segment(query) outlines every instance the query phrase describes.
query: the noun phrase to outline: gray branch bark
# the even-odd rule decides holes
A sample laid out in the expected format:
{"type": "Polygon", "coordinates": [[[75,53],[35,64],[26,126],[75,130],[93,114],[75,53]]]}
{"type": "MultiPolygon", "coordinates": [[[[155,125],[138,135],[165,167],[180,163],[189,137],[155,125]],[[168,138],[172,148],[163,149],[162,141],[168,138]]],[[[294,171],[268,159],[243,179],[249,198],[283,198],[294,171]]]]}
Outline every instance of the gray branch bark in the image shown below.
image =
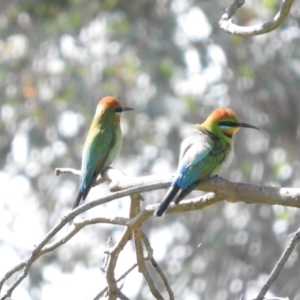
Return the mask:
{"type": "MultiPolygon", "coordinates": [[[[141,198],[140,193],[146,192],[169,187],[172,181],[172,176],[147,176],[135,178],[131,178],[116,169],[107,168],[97,182],[109,181],[112,194],[89,202],[82,205],[72,211],[61,219],[36,246],[28,256],[9,270],[5,274],[0,280],[0,292],[3,286],[13,275],[18,275],[11,285],[1,296],[2,300],[9,298],[16,287],[26,278],[31,267],[35,260],[59,247],[68,241],[83,228],[92,224],[101,223],[113,224],[124,227],[123,233],[115,245],[107,250],[108,259],[105,271],[108,287],[101,294],[107,291],[110,299],[125,298],[117,284],[118,280],[115,276],[115,269],[119,254],[133,235],[137,249],[137,265],[150,285],[150,289],[153,295],[161,297],[146,269],[145,260],[150,260],[157,273],[164,282],[170,298],[174,297],[166,278],[154,259],[148,240],[141,229],[143,223],[152,216],[158,205],[154,204],[148,205],[141,210],[139,204],[141,198]],[[74,222],[65,236],[55,241],[51,241],[61,229],[81,213],[101,204],[126,196],[130,196],[131,202],[131,208],[128,218],[117,217],[109,218],[100,217],[87,219],[79,219],[74,222]],[[143,251],[143,245],[146,247],[148,254],[145,258],[143,251]]],[[[171,205],[166,214],[177,213],[201,209],[224,200],[231,202],[244,202],[254,204],[260,204],[279,205],[291,207],[300,207],[300,188],[283,188],[263,186],[231,182],[219,177],[215,177],[203,182],[196,188],[210,193],[193,199],[184,200],[178,205],[171,205]]],[[[79,170],[67,169],[57,169],[55,174],[70,173],[80,175],[79,170]]],[[[278,273],[278,266],[282,266],[281,259],[274,268],[278,273]]],[[[292,243],[298,242],[299,237],[297,233],[297,240],[292,243]]],[[[273,273],[269,276],[275,280],[273,273]]]]}
{"type": "Polygon", "coordinates": [[[245,3],[245,0],[234,0],[231,6],[228,7],[219,22],[220,27],[228,33],[241,36],[245,36],[249,37],[264,34],[272,31],[279,27],[284,21],[287,17],[289,13],[294,0],[282,0],[282,2],[279,10],[272,20],[265,22],[265,23],[253,26],[241,26],[237,25],[232,22],[232,18],[240,7],[245,3]]]}

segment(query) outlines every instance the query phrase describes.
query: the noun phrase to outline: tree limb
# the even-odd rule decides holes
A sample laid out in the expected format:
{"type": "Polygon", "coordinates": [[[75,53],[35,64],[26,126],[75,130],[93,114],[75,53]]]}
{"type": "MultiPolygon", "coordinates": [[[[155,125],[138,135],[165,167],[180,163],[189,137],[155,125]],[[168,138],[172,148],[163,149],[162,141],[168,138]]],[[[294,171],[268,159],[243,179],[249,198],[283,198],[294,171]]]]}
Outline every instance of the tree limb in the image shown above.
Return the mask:
{"type": "Polygon", "coordinates": [[[124,230],[122,235],[118,242],[109,250],[107,252],[109,255],[106,272],[106,279],[108,284],[108,288],[109,300],[113,300],[117,299],[119,292],[117,285],[117,281],[114,274],[115,269],[118,257],[120,253],[124,248],[126,244],[131,237],[131,231],[129,227],[126,227],[124,230]]]}
{"type": "MultiPolygon", "coordinates": [[[[222,198],[229,202],[244,202],[254,204],[260,204],[279,205],[300,208],[300,188],[285,188],[266,186],[262,186],[250,184],[231,182],[220,177],[213,177],[201,182],[196,188],[198,190],[215,193],[216,197],[222,198]]],[[[110,181],[110,190],[117,192],[97,200],[90,201],[89,203],[84,204],[72,211],[72,214],[67,214],[66,219],[70,219],[87,210],[95,206],[112,201],[117,198],[123,197],[135,193],[141,193],[169,187],[172,181],[172,175],[167,175],[159,176],[155,175],[139,177],[134,177],[124,176],[124,173],[112,168],[107,168],[102,175],[103,179],[110,181]]],[[[198,207],[196,202],[198,198],[183,201],[178,205],[173,205],[171,211],[169,208],[169,213],[175,213],[203,208],[203,203],[198,207]],[[190,203],[190,208],[186,205],[182,205],[190,203]]],[[[79,175],[78,170],[69,169],[74,174],[79,175]]],[[[64,169],[59,169],[61,173],[70,173],[64,171],[64,169]]],[[[219,198],[216,202],[220,201],[219,198]]]]}
{"type": "MultiPolygon", "coordinates": [[[[151,276],[146,265],[145,260],[142,242],[141,226],[135,226],[133,229],[134,244],[135,246],[137,263],[138,265],[138,270],[144,277],[154,298],[160,300],[164,300],[162,296],[157,289],[151,276]]],[[[130,218],[133,218],[140,213],[140,199],[139,194],[133,194],[135,195],[131,195],[130,216],[130,218]]]]}
{"type": "MultiPolygon", "coordinates": [[[[118,256],[131,236],[132,230],[140,228],[143,222],[152,216],[158,205],[158,204],[147,205],[142,211],[132,214],[130,218],[122,218],[118,217],[110,218],[93,218],[74,223],[76,226],[61,239],[52,243],[48,243],[63,227],[81,213],[101,204],[109,202],[119,198],[131,195],[140,198],[139,193],[170,187],[172,176],[147,176],[135,178],[128,177],[121,172],[115,169],[108,168],[102,175],[102,181],[107,180],[111,181],[110,188],[114,193],[96,200],[91,201],[78,207],[62,218],[46,235],[37,245],[28,257],[22,260],[10,270],[6,272],[0,282],[0,291],[4,283],[14,274],[22,270],[22,272],[12,284],[5,293],[1,295],[1,299],[6,299],[27,275],[30,268],[34,261],[44,254],[55,249],[70,239],[80,230],[85,226],[97,223],[107,223],[126,226],[122,236],[118,243],[108,251],[109,257],[107,268],[107,280],[110,282],[109,289],[114,300],[118,295],[118,291],[117,282],[114,276],[114,271],[118,256]]],[[[171,204],[166,214],[191,211],[200,209],[224,200],[225,199],[229,202],[240,202],[275,205],[279,205],[291,207],[300,207],[300,189],[294,188],[284,188],[261,186],[239,183],[234,183],[218,177],[207,180],[198,185],[197,189],[212,192],[203,196],[183,201],[178,205],[171,204]]],[[[70,173],[80,175],[79,171],[72,169],[58,169],[56,174],[65,173],[70,173]]]]}
{"type": "Polygon", "coordinates": [[[142,237],[140,229],[134,229],[134,238],[136,253],[139,272],[142,273],[148,285],[151,292],[154,297],[154,299],[163,300],[165,300],[164,299],[155,286],[153,279],[152,279],[146,264],[145,261],[143,250],[142,241],[142,237]]]}
{"type": "MultiPolygon", "coordinates": [[[[118,278],[116,281],[118,282],[125,278],[125,277],[137,267],[137,263],[134,263],[132,266],[119,277],[118,278]]],[[[93,299],[94,300],[98,300],[107,293],[108,289],[107,285],[106,287],[97,294],[93,299]]]]}
{"type": "Polygon", "coordinates": [[[241,36],[248,37],[264,34],[270,32],[274,30],[281,25],[288,15],[294,0],[282,0],[280,8],[278,12],[273,19],[265,23],[253,26],[238,26],[232,22],[232,18],[236,12],[245,2],[244,0],[233,0],[233,4],[226,9],[226,13],[222,16],[219,22],[220,27],[228,33],[241,36]]]}
{"type": "Polygon", "coordinates": [[[161,278],[163,282],[168,293],[169,297],[170,300],[174,300],[174,294],[171,288],[167,278],[166,276],[156,261],[153,256],[153,250],[146,234],[141,230],[142,238],[143,241],[146,249],[148,253],[147,257],[148,256],[153,267],[158,274],[161,278]]]}
{"type": "Polygon", "coordinates": [[[264,297],[271,286],[277,277],[287,261],[291,254],[294,250],[297,244],[299,243],[300,239],[300,227],[295,234],[294,232],[292,239],[284,251],[274,267],[266,282],[263,286],[256,299],[254,300],[261,300],[265,299],[264,297]]]}

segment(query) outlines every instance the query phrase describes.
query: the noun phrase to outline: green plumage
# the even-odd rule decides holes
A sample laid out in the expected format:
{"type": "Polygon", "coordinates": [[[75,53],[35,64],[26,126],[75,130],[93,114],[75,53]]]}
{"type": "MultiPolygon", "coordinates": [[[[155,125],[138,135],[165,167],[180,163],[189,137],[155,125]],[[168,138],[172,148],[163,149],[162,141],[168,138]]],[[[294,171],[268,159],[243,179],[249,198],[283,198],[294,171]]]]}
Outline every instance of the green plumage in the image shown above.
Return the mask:
{"type": "Polygon", "coordinates": [[[120,114],[122,111],[131,110],[130,108],[122,107],[120,103],[114,98],[110,97],[106,97],[99,102],[93,121],[90,128],[83,148],[82,159],[80,183],[79,190],[74,203],[73,209],[79,205],[80,201],[85,199],[94,183],[98,175],[116,159],[120,152],[122,144],[122,134],[120,126],[120,114]]]}
{"type": "Polygon", "coordinates": [[[244,127],[257,128],[253,126],[245,123],[239,123],[233,112],[229,109],[217,109],[200,125],[198,124],[194,126],[196,134],[182,141],[178,168],[171,186],[154,215],[161,216],[166,210],[173,199],[177,204],[186,196],[203,180],[209,177],[216,175],[230,164],[234,154],[232,136],[238,131],[239,127],[244,127]]]}

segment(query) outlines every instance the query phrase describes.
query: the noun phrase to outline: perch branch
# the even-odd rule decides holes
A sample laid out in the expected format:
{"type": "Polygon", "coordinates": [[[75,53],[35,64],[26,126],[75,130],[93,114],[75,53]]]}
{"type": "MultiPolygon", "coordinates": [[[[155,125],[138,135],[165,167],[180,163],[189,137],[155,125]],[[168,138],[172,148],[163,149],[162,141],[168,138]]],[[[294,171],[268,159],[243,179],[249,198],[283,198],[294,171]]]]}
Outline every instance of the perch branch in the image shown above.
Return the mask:
{"type": "MultiPolygon", "coordinates": [[[[300,208],[300,188],[282,188],[241,183],[231,182],[220,177],[213,177],[202,182],[195,188],[198,190],[212,192],[229,202],[244,202],[254,204],[262,203],[272,205],[279,205],[300,208]]],[[[74,214],[65,216],[68,220],[73,218],[79,214],[95,206],[112,201],[117,198],[124,197],[134,193],[141,193],[159,189],[168,188],[173,180],[171,175],[160,176],[152,175],[151,176],[135,177],[124,176],[124,174],[116,169],[108,168],[102,175],[104,179],[111,181],[110,186],[110,191],[119,191],[97,200],[94,200],[82,205],[76,209],[72,211],[74,214]]],[[[173,208],[170,212],[176,213],[186,211],[189,209],[183,210],[184,205],[177,205],[176,207],[172,206],[173,208]]],[[[199,209],[196,204],[191,210],[199,209]]],[[[187,203],[185,200],[180,203],[187,203]]],[[[63,169],[59,169],[63,174],[63,169]]],[[[79,171],[75,170],[73,174],[79,171]]]]}
{"type": "MultiPolygon", "coordinates": [[[[117,191],[107,196],[84,204],[78,207],[65,216],[59,223],[55,225],[37,245],[28,257],[19,262],[18,264],[4,274],[0,281],[0,290],[2,289],[4,282],[17,272],[23,270],[5,293],[1,294],[1,299],[6,299],[27,275],[32,263],[43,254],[56,248],[61,245],[62,240],[49,244],[49,242],[63,227],[81,213],[94,207],[114,200],[126,196],[169,187],[171,182],[171,176],[148,176],[136,178],[127,177],[116,169],[108,168],[102,175],[104,180],[111,180],[110,187],[112,191],[117,191]]],[[[197,189],[213,192],[201,197],[183,201],[178,205],[171,205],[166,214],[183,212],[200,209],[216,203],[225,199],[229,202],[240,202],[275,205],[279,205],[291,207],[300,207],[300,188],[280,188],[230,182],[221,178],[212,178],[198,185],[197,189]]],[[[130,237],[132,229],[140,227],[142,223],[152,215],[158,205],[154,204],[147,206],[133,218],[129,220],[119,218],[117,222],[102,218],[103,221],[109,223],[128,226],[125,230],[124,234],[127,239],[130,237]]],[[[111,256],[121,251],[122,247],[120,249],[116,248],[111,252],[110,261],[110,276],[113,276],[114,262],[117,258],[111,256]]],[[[57,169],[57,174],[68,173],[79,175],[79,171],[72,169],[57,169]]],[[[97,219],[86,220],[84,224],[101,222],[101,218],[97,219]]],[[[69,240],[76,232],[76,225],[74,231],[67,234],[64,240],[69,240]]],[[[116,286],[113,282],[111,288],[113,292],[116,286]]],[[[119,245],[123,245],[121,240],[119,245]]]]}

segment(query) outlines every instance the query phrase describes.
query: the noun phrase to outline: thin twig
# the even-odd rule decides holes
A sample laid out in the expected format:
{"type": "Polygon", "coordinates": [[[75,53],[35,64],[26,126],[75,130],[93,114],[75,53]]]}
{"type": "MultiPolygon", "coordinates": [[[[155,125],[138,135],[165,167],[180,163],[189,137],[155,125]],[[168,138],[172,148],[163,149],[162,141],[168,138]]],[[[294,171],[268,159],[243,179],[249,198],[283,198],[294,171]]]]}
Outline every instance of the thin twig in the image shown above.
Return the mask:
{"type": "Polygon", "coordinates": [[[130,300],[125,294],[120,291],[118,297],[119,299],[124,300],[130,300]]]}
{"type": "MultiPolygon", "coordinates": [[[[38,244],[28,257],[22,260],[15,266],[4,274],[0,281],[0,291],[4,283],[14,274],[23,269],[21,273],[4,294],[2,294],[1,300],[11,296],[12,291],[18,286],[27,275],[32,263],[41,255],[56,248],[62,244],[62,240],[46,245],[67,223],[83,212],[88,210],[98,205],[112,201],[116,199],[130,195],[169,187],[171,182],[171,176],[148,176],[136,178],[125,177],[122,173],[115,169],[108,169],[102,174],[105,181],[111,176],[117,175],[115,180],[112,180],[114,190],[128,188],[127,190],[119,191],[102,198],[83,204],[62,218],[60,222],[56,224],[38,244]]],[[[230,202],[262,203],[273,205],[275,204],[292,207],[300,207],[300,189],[294,188],[286,188],[266,187],[240,183],[233,183],[221,178],[212,178],[199,184],[197,188],[202,190],[215,192],[198,198],[187,200],[176,206],[171,204],[166,214],[201,209],[225,199],[230,202]]],[[[151,216],[157,207],[157,204],[148,206],[127,224],[131,229],[140,227],[143,222],[151,216]]],[[[78,171],[71,169],[58,169],[58,174],[63,173],[69,173],[78,174],[78,171]]],[[[76,228],[65,237],[65,241],[71,238],[77,229],[76,228]]],[[[95,224],[101,220],[94,218],[95,224]]],[[[120,218],[120,225],[124,225],[120,218]]],[[[93,222],[90,219],[85,222],[93,222]]],[[[109,222],[106,218],[105,222],[109,222]]]]}
{"type": "Polygon", "coordinates": [[[174,300],[174,294],[171,288],[167,278],[163,271],[162,270],[159,265],[156,261],[153,256],[153,250],[150,243],[148,238],[144,232],[142,230],[142,239],[146,248],[147,251],[152,265],[155,270],[161,278],[163,282],[168,293],[169,297],[170,300],[174,300]]]}
{"type": "Polygon", "coordinates": [[[278,12],[273,19],[265,23],[253,26],[239,26],[233,23],[232,22],[232,18],[236,12],[238,8],[239,8],[244,4],[245,0],[233,0],[233,4],[226,9],[226,13],[222,16],[219,22],[220,27],[228,33],[241,36],[245,36],[249,37],[264,34],[272,31],[279,27],[285,20],[289,13],[294,0],[282,0],[280,8],[278,12]]]}
{"type": "Polygon", "coordinates": [[[115,274],[114,273],[118,257],[120,253],[124,248],[131,236],[131,231],[129,227],[126,227],[121,236],[119,240],[115,245],[114,247],[107,251],[109,255],[106,272],[106,278],[108,285],[109,300],[113,300],[117,298],[118,294],[118,291],[117,282],[115,278],[115,274]]]}
{"type": "MultiPolygon", "coordinates": [[[[147,267],[145,260],[142,242],[142,237],[141,230],[140,226],[133,228],[133,234],[136,253],[137,262],[138,266],[138,271],[143,274],[144,277],[147,282],[148,285],[151,292],[155,299],[163,300],[163,298],[155,286],[153,279],[152,279],[147,267]]],[[[140,213],[140,205],[139,196],[140,195],[136,194],[131,196],[130,217],[132,218],[136,216],[140,213]]]]}
{"type": "Polygon", "coordinates": [[[225,12],[226,13],[222,15],[221,20],[227,21],[229,20],[236,14],[237,10],[245,4],[245,0],[233,0],[233,2],[230,6],[226,8],[225,12]]]}
{"type": "Polygon", "coordinates": [[[143,251],[142,241],[142,237],[140,229],[135,229],[134,232],[134,237],[136,253],[139,272],[141,272],[146,280],[150,290],[155,299],[162,300],[164,299],[155,286],[153,279],[152,279],[146,264],[145,261],[143,251]]]}
{"type": "MultiPolygon", "coordinates": [[[[97,218],[87,219],[77,223],[74,223],[75,227],[64,236],[57,241],[44,245],[51,239],[53,238],[66,223],[66,219],[64,219],[55,226],[35,248],[31,254],[12,269],[6,273],[6,275],[1,279],[0,284],[0,290],[6,280],[8,279],[16,272],[27,266],[30,267],[34,261],[43,255],[49,252],[54,250],[60,246],[64,244],[83,228],[86,226],[98,223],[102,223],[120,225],[126,226],[130,219],[118,217],[116,218],[97,218]]],[[[25,277],[20,277],[24,274],[22,273],[17,279],[13,285],[2,295],[1,299],[5,299],[5,297],[9,297],[14,289],[25,277]]]]}
{"type": "MultiPolygon", "coordinates": [[[[118,278],[116,281],[117,282],[121,281],[123,279],[131,272],[137,267],[137,263],[134,263],[132,266],[119,277],[118,278]]],[[[104,296],[104,294],[108,291],[108,287],[107,286],[97,294],[93,299],[94,300],[99,300],[100,298],[100,297],[104,296]]]]}
{"type": "Polygon", "coordinates": [[[110,243],[112,239],[110,236],[108,240],[106,243],[106,247],[105,254],[103,260],[103,266],[100,268],[104,273],[107,267],[109,254],[108,255],[108,251],[110,247],[110,243]]]}
{"type": "Polygon", "coordinates": [[[277,277],[287,261],[291,254],[294,250],[297,244],[299,243],[300,239],[300,228],[299,228],[284,251],[274,267],[267,280],[263,286],[256,299],[257,300],[263,300],[267,292],[277,277]]]}

